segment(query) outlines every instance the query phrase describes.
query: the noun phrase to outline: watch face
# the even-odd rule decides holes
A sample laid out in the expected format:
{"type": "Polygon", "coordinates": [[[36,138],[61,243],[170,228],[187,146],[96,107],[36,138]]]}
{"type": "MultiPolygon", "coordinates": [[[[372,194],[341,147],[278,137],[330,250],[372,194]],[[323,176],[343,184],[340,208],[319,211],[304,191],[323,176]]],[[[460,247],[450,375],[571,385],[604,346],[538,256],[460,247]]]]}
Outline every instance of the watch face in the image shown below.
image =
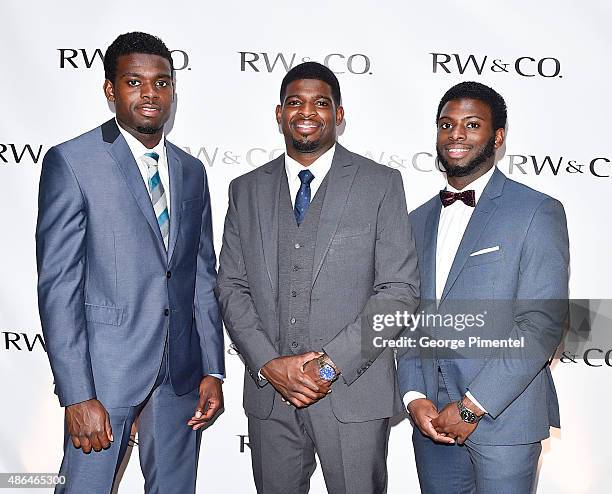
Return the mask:
{"type": "Polygon", "coordinates": [[[321,378],[328,381],[332,381],[335,377],[335,374],[336,376],[334,369],[328,364],[324,364],[319,370],[319,374],[321,378]]]}
{"type": "Polygon", "coordinates": [[[468,409],[465,409],[460,411],[460,415],[462,420],[465,422],[470,423],[474,423],[476,420],[476,415],[468,409]]]}

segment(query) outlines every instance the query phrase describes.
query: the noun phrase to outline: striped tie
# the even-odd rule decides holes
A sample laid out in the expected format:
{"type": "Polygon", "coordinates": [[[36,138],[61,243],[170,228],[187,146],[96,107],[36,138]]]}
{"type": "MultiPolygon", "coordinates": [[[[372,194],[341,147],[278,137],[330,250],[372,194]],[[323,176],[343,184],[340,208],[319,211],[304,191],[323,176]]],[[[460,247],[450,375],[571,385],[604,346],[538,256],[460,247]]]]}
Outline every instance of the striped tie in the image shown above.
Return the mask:
{"type": "Polygon", "coordinates": [[[142,159],[148,168],[148,186],[154,210],[166,249],[168,248],[169,226],[169,217],[167,205],[166,195],[159,175],[158,166],[159,155],[154,152],[149,152],[144,154],[142,159]]]}

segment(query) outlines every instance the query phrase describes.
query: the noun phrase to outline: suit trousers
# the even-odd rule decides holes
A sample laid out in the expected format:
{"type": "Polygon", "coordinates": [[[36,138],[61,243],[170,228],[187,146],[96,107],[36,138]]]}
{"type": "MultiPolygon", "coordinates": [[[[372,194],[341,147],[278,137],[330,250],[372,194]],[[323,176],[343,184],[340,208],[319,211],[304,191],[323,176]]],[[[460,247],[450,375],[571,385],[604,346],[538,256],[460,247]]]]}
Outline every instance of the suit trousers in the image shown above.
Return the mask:
{"type": "Polygon", "coordinates": [[[63,494],[110,494],[128,447],[132,425],[137,419],[139,460],[145,480],[145,492],[152,494],[186,494],[195,492],[196,477],[201,431],[193,431],[186,423],[193,415],[198,399],[198,388],[180,397],[175,394],[170,381],[166,346],[157,379],[150,393],[142,403],[136,406],[107,409],[110,417],[114,441],[108,449],[87,454],[74,447],[66,430],[64,442],[64,456],[59,472],[66,477],[66,486],[56,488],[55,492],[63,494]]]}
{"type": "MultiPolygon", "coordinates": [[[[421,433],[415,426],[412,437],[420,486],[423,494],[529,494],[534,492],[537,484],[537,470],[541,447],[541,442],[527,444],[511,445],[484,445],[474,443],[468,438],[464,445],[453,444],[449,445],[436,443],[421,433]]],[[[442,372],[438,371],[438,391],[437,404],[439,411],[451,401],[444,383],[442,372]]]]}
{"type": "Polygon", "coordinates": [[[342,423],[337,420],[332,410],[330,398],[325,398],[306,408],[298,409],[281,401],[280,395],[276,394],[272,412],[268,419],[262,420],[249,415],[248,420],[250,446],[255,484],[258,494],[304,494],[309,492],[310,478],[316,467],[315,451],[319,458],[328,493],[333,494],[382,494],[386,493],[387,477],[386,460],[389,429],[389,419],[384,419],[355,423],[342,423]]]}

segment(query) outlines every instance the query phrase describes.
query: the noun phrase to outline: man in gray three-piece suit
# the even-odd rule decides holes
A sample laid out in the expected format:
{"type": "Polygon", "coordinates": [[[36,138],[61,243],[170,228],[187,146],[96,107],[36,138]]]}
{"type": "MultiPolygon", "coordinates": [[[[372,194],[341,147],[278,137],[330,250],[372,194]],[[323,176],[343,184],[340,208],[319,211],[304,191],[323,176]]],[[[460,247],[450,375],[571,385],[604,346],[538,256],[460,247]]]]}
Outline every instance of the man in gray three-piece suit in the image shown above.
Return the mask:
{"type": "Polygon", "coordinates": [[[40,316],[59,401],[66,413],[64,452],[60,473],[66,477],[66,486],[56,492],[109,494],[128,445],[132,425],[138,420],[139,456],[145,480],[145,492],[194,493],[201,429],[223,405],[221,382],[224,371],[223,333],[214,289],[216,278],[208,184],[202,163],[164,139],[163,127],[170,115],[175,93],[171,54],[160,39],[144,33],[130,33],[119,36],[109,47],[104,58],[106,98],[115,105],[116,118],[91,131],[50,149],[44,158],[40,182],[37,233],[38,290],[40,316]]]}
{"type": "Polygon", "coordinates": [[[389,418],[402,410],[392,349],[373,348],[368,328],[372,315],[378,312],[414,311],[420,297],[416,255],[406,209],[401,173],[355,154],[336,143],[336,128],[343,120],[339,83],[332,71],[312,61],[292,68],[283,79],[276,116],[284,135],[287,153],[234,181],[230,185],[229,204],[220,259],[218,294],[226,327],[246,366],[244,385],[244,404],[248,420],[254,478],[258,493],[298,494],[308,492],[310,478],[316,466],[315,451],[319,458],[329,493],[369,494],[386,492],[386,458],[389,418]]]}
{"type": "Polygon", "coordinates": [[[507,178],[495,166],[495,151],[504,145],[507,105],[495,90],[476,82],[464,82],[448,90],[440,102],[436,119],[438,159],[447,172],[447,188],[411,213],[422,281],[422,312],[455,316],[480,316],[483,325],[446,330],[440,327],[420,328],[421,341],[457,338],[469,345],[452,353],[439,349],[429,350],[422,344],[419,352],[407,350],[398,362],[398,375],[404,399],[414,423],[413,442],[421,489],[424,494],[504,494],[531,493],[535,486],[542,440],[549,436],[549,426],[559,427],[559,408],[549,362],[561,338],[567,313],[569,246],[565,214],[561,202],[507,178]],[[470,347],[470,336],[499,346],[470,347]]]}

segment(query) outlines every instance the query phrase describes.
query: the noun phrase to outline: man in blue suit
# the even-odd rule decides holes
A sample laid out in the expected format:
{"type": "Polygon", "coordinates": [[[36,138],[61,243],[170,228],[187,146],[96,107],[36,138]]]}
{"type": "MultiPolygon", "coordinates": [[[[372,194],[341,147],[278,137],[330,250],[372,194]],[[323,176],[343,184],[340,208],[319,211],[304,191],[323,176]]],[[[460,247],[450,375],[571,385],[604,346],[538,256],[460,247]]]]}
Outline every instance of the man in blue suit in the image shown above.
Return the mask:
{"type": "Polygon", "coordinates": [[[119,36],[106,51],[104,93],[115,108],[117,117],[76,138],[51,148],[44,158],[40,183],[38,224],[36,229],[39,307],[42,326],[60,405],[65,407],[64,455],[60,471],[66,477],[67,485],[56,492],[109,493],[128,446],[131,427],[138,418],[139,454],[147,492],[194,493],[201,428],[224,406],[221,386],[224,370],[223,333],[217,302],[213,291],[216,281],[216,261],[212,238],[210,202],[206,175],[202,163],[165,140],[163,128],[170,115],[174,96],[174,76],[170,52],[160,39],[144,33],[130,33],[119,36]]]}
{"type": "Polygon", "coordinates": [[[530,493],[534,488],[542,440],[549,436],[549,426],[560,427],[557,398],[548,362],[561,338],[567,309],[569,246],[564,207],[555,199],[508,179],[495,166],[495,151],[504,144],[507,107],[502,97],[490,87],[467,81],[451,88],[443,97],[437,111],[437,153],[447,175],[447,188],[411,213],[421,275],[422,310],[427,314],[458,315],[460,310],[482,319],[484,325],[476,331],[450,331],[465,344],[473,334],[499,343],[497,347],[461,349],[453,354],[439,349],[428,351],[425,347],[431,340],[442,340],[449,334],[440,328],[419,328],[416,350],[409,350],[398,359],[398,372],[403,398],[414,424],[413,441],[422,493],[530,493]]]}

